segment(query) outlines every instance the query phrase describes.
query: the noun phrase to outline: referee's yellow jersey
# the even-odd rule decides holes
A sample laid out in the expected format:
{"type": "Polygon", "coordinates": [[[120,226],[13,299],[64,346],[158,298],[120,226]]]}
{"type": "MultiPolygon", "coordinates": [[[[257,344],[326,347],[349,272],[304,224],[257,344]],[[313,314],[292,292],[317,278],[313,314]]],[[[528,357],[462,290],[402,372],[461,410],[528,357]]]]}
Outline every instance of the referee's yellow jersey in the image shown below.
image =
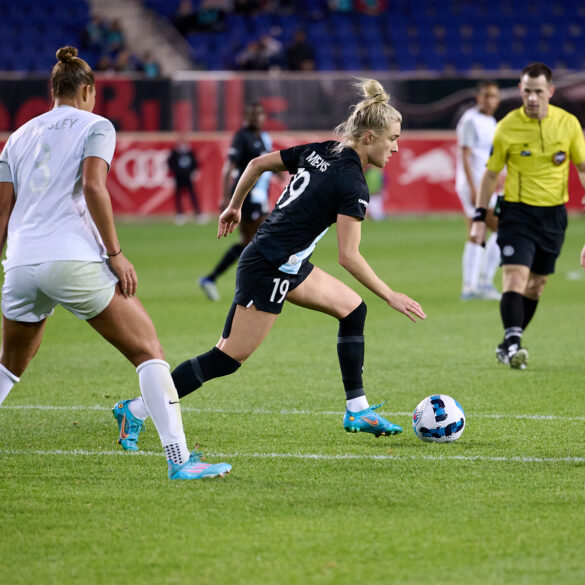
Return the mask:
{"type": "Polygon", "coordinates": [[[527,116],[523,107],[511,111],[497,124],[494,137],[492,153],[486,165],[487,169],[497,173],[507,166],[504,199],[510,202],[520,202],[531,205],[545,207],[559,205],[568,201],[569,160],[578,165],[585,160],[585,141],[582,129],[577,118],[560,108],[549,104],[547,116],[541,120],[534,119],[527,116]]]}

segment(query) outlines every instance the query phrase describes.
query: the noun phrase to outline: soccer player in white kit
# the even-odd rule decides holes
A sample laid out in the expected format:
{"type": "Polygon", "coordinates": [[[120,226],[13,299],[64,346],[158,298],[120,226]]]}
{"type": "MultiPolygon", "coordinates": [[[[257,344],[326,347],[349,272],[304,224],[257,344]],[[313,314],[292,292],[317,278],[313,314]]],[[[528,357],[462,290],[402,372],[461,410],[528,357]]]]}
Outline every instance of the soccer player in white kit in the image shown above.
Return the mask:
{"type": "Polygon", "coordinates": [[[485,248],[469,240],[470,229],[475,210],[475,203],[480,184],[491,149],[496,125],[494,114],[500,102],[500,94],[497,84],[492,81],[483,81],[478,84],[476,98],[477,105],[464,112],[456,127],[457,141],[456,190],[465,214],[468,239],[465,244],[462,262],[462,300],[478,299],[491,300],[499,300],[501,296],[493,284],[493,279],[500,261],[500,252],[496,241],[497,219],[493,214],[493,210],[497,196],[493,196],[485,221],[492,232],[486,243],[485,248]]]}
{"type": "MultiPolygon", "coordinates": [[[[199,453],[189,453],[183,429],[178,395],[152,321],[136,297],[137,277],[133,266],[123,255],[115,229],[106,178],[115,148],[115,130],[110,121],[92,113],[95,103],[95,84],[92,70],[72,46],[57,50],[57,62],[51,75],[54,109],[27,122],[10,136],[0,156],[0,252],[7,243],[2,292],[2,341],[0,351],[0,405],[18,381],[40,346],[47,318],[59,304],[90,325],[129,359],[136,368],[143,399],[159,433],[167,460],[169,479],[195,479],[225,475],[232,467],[223,463],[212,465],[203,463],[199,453]]],[[[120,424],[120,439],[126,441],[139,433],[127,404],[119,402],[114,409],[120,424]]]]}

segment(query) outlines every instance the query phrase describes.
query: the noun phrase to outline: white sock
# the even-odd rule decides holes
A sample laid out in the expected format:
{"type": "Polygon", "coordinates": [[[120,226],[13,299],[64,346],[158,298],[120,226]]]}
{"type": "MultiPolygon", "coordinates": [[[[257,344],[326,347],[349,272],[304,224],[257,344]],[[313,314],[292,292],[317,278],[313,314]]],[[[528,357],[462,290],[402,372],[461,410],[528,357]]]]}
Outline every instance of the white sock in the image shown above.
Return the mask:
{"type": "Polygon", "coordinates": [[[10,392],[14,385],[16,383],[20,381],[20,378],[16,376],[11,372],[4,366],[0,363],[0,405],[1,405],[10,392]]]}
{"type": "Polygon", "coordinates": [[[135,417],[139,419],[144,420],[150,416],[149,412],[143,399],[141,395],[128,403],[128,407],[130,411],[135,417]]]}
{"type": "Polygon", "coordinates": [[[373,220],[378,221],[385,219],[384,204],[383,198],[381,194],[375,194],[370,196],[370,200],[368,208],[368,212],[370,216],[373,220]]]}
{"type": "Polygon", "coordinates": [[[358,412],[366,409],[370,406],[365,395],[363,395],[356,398],[350,399],[346,401],[346,408],[351,412],[358,412]]]}
{"type": "Polygon", "coordinates": [[[500,249],[497,243],[497,234],[492,232],[486,243],[484,264],[482,268],[482,273],[480,276],[480,284],[484,286],[492,286],[495,273],[500,263],[500,249]]]}
{"type": "Polygon", "coordinates": [[[159,434],[165,453],[174,463],[182,464],[188,460],[189,454],[183,429],[181,414],[178,395],[171,376],[169,364],[163,360],[153,359],[140,364],[136,370],[138,375],[143,400],[151,416],[159,434]]]}
{"type": "Polygon", "coordinates": [[[467,241],[465,244],[462,263],[463,279],[463,293],[468,293],[477,291],[479,283],[479,277],[484,251],[483,247],[477,244],[467,241]]]}

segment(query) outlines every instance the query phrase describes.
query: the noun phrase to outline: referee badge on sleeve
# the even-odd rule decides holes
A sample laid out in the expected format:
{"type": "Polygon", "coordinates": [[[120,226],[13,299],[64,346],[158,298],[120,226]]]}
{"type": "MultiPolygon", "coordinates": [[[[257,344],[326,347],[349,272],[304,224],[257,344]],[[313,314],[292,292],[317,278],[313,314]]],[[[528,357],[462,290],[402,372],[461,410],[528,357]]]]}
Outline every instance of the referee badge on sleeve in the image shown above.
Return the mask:
{"type": "Polygon", "coordinates": [[[558,166],[565,162],[565,161],[567,157],[567,153],[564,151],[558,151],[553,155],[552,159],[554,164],[558,166]]]}

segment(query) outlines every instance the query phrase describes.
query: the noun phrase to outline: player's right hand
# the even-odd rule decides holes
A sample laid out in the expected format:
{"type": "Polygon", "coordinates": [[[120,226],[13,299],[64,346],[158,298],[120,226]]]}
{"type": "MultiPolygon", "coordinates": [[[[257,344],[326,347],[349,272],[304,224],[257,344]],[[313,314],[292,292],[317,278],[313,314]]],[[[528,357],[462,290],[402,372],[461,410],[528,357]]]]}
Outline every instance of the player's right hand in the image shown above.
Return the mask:
{"type": "Polygon", "coordinates": [[[487,230],[485,221],[474,221],[471,226],[470,235],[470,241],[477,244],[484,246],[486,239],[486,232],[487,230]]]}
{"type": "Polygon", "coordinates": [[[581,264],[581,265],[585,270],[585,245],[582,250],[580,258],[581,264]]]}
{"type": "Polygon", "coordinates": [[[218,238],[225,237],[229,234],[233,232],[235,228],[240,221],[241,217],[241,210],[230,206],[228,206],[222,213],[219,218],[218,227],[218,238]]]}
{"type": "Polygon", "coordinates": [[[392,291],[390,298],[388,299],[388,303],[391,307],[405,315],[413,322],[417,321],[416,317],[422,320],[426,319],[426,315],[419,303],[402,293],[399,293],[392,291]]]}

